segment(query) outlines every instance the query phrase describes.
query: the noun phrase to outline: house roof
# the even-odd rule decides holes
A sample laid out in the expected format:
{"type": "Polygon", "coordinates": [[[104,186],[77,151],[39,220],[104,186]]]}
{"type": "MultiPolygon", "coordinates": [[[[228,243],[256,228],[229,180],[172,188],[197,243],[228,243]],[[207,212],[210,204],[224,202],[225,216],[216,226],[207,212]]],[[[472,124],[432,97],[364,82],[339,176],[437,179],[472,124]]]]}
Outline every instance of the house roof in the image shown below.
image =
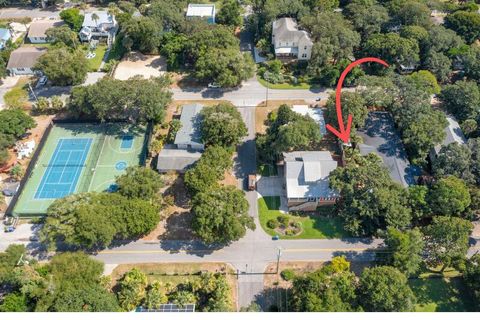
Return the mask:
{"type": "Polygon", "coordinates": [[[446,136],[441,145],[439,145],[435,146],[435,152],[438,154],[442,146],[446,146],[452,143],[456,142],[459,144],[465,144],[467,141],[461,129],[459,124],[454,117],[450,115],[446,115],[447,121],[448,121],[448,125],[444,130],[446,134],[446,136]]]}
{"type": "Polygon", "coordinates": [[[304,37],[306,41],[313,45],[313,43],[310,38],[309,34],[303,30],[299,30],[297,23],[293,18],[285,17],[274,21],[272,28],[272,33],[274,37],[275,41],[293,42],[297,42],[304,37]]]}
{"type": "Polygon", "coordinates": [[[110,24],[114,23],[114,16],[105,11],[96,11],[94,12],[86,13],[84,19],[82,26],[83,27],[95,27],[102,24],[110,24]],[[92,18],[93,14],[97,14],[98,18],[95,22],[92,18]]]}
{"type": "Polygon", "coordinates": [[[392,179],[396,181],[405,187],[415,184],[415,176],[420,175],[421,169],[409,163],[405,150],[399,135],[394,126],[393,120],[391,116],[388,112],[370,112],[366,122],[365,126],[362,130],[358,130],[358,134],[362,137],[364,143],[359,145],[360,153],[366,155],[370,153],[374,153],[381,157],[392,179]]]}
{"type": "Polygon", "coordinates": [[[213,17],[215,14],[215,4],[189,4],[187,10],[186,16],[191,17],[213,17]]]}
{"type": "Polygon", "coordinates": [[[200,112],[204,106],[200,104],[191,104],[189,105],[184,105],[182,109],[181,118],[180,117],[181,126],[180,130],[177,132],[174,143],[178,145],[179,144],[186,144],[194,146],[203,146],[199,124],[200,120],[200,112]]]}
{"type": "Polygon", "coordinates": [[[337,169],[337,162],[333,160],[331,154],[327,151],[295,151],[297,152],[284,153],[286,186],[287,198],[333,198],[339,196],[334,190],[330,189],[328,177],[331,171],[337,169]]]}
{"type": "Polygon", "coordinates": [[[1,40],[5,40],[5,41],[11,38],[11,34],[10,30],[9,30],[5,28],[0,28],[0,38],[1,40]]]}
{"type": "Polygon", "coordinates": [[[315,122],[319,124],[321,134],[324,135],[327,133],[326,128],[325,120],[324,118],[323,109],[319,108],[312,108],[307,105],[292,105],[292,110],[302,115],[307,115],[311,117],[315,122]]]}
{"type": "Polygon", "coordinates": [[[187,169],[191,166],[201,157],[202,153],[197,151],[193,151],[180,149],[176,149],[172,146],[166,145],[159,154],[157,160],[157,170],[162,171],[168,171],[172,170],[179,171],[183,171],[187,169]]]}
{"type": "Polygon", "coordinates": [[[38,59],[42,55],[47,52],[47,48],[36,47],[30,46],[21,47],[13,51],[10,56],[7,66],[7,69],[18,68],[32,68],[36,63],[38,59]]]}
{"type": "Polygon", "coordinates": [[[30,25],[28,32],[28,37],[46,37],[46,31],[51,28],[61,26],[65,24],[63,21],[59,20],[54,20],[47,19],[43,20],[39,20],[33,21],[30,25]]]}

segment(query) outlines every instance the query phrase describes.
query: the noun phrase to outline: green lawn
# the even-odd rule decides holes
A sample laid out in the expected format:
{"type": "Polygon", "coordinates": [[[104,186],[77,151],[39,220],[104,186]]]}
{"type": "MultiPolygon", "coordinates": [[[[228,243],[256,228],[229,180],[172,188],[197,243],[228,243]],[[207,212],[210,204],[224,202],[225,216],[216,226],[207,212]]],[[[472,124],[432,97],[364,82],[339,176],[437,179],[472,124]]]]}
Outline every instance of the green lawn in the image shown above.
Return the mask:
{"type": "Polygon", "coordinates": [[[349,235],[344,230],[340,219],[335,217],[329,217],[325,215],[333,211],[333,207],[331,206],[324,207],[318,212],[311,215],[299,216],[282,213],[278,210],[280,206],[280,197],[263,197],[258,200],[259,219],[263,230],[268,234],[273,236],[277,234],[275,231],[267,227],[267,221],[271,219],[277,219],[278,216],[283,215],[288,215],[291,221],[300,222],[303,230],[299,235],[291,236],[286,236],[280,235],[280,239],[314,239],[337,238],[347,237],[349,235]]]}
{"type": "Polygon", "coordinates": [[[467,292],[469,291],[465,286],[461,277],[431,277],[427,278],[410,279],[409,283],[417,298],[417,303],[415,307],[415,312],[451,312],[474,311],[474,304],[467,292]]]}
{"type": "Polygon", "coordinates": [[[287,83],[273,84],[266,81],[259,76],[257,78],[258,82],[264,86],[264,87],[268,87],[270,89],[311,89],[313,86],[307,83],[299,83],[294,85],[294,84],[287,83]]]}
{"type": "MultiPolygon", "coordinates": [[[[94,51],[96,55],[93,59],[88,59],[89,64],[89,68],[91,72],[97,72],[105,55],[106,49],[107,51],[107,47],[108,46],[99,44],[94,51]]],[[[85,48],[85,55],[89,52],[88,48],[85,48]]]]}

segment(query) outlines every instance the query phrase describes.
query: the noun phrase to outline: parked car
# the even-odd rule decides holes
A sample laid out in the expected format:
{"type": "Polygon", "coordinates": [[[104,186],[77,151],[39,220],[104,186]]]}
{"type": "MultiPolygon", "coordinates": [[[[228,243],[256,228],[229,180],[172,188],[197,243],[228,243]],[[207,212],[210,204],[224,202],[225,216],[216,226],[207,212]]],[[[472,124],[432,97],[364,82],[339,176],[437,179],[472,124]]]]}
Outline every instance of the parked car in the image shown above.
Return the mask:
{"type": "Polygon", "coordinates": [[[6,190],[2,190],[4,191],[2,192],[4,196],[11,197],[15,195],[15,191],[7,189],[4,189],[6,190]]]}
{"type": "Polygon", "coordinates": [[[208,88],[222,88],[220,87],[222,86],[217,83],[213,82],[208,84],[208,88]]]}
{"type": "Polygon", "coordinates": [[[279,240],[279,238],[280,240],[279,235],[274,235],[272,238],[272,240],[279,240]]]}
{"type": "Polygon", "coordinates": [[[41,76],[37,82],[36,87],[37,88],[38,88],[47,84],[48,80],[49,79],[45,76],[41,76]]]}
{"type": "Polygon", "coordinates": [[[9,233],[14,231],[15,229],[15,227],[11,226],[6,226],[8,227],[4,227],[6,228],[4,229],[6,233],[9,233]]]}
{"type": "Polygon", "coordinates": [[[248,175],[248,190],[250,191],[254,191],[256,188],[256,176],[255,174],[252,174],[248,175]]]}

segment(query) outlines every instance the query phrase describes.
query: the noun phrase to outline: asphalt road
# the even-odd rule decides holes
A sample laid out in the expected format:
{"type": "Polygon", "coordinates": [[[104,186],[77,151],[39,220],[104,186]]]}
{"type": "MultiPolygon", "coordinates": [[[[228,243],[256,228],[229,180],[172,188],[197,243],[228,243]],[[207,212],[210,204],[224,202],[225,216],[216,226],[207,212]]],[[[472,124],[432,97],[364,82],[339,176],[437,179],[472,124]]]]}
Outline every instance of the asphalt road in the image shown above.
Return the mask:
{"type": "Polygon", "coordinates": [[[204,99],[219,100],[227,100],[238,106],[255,106],[264,101],[268,98],[268,100],[305,100],[313,103],[317,98],[327,99],[334,90],[328,89],[317,89],[301,90],[297,89],[283,90],[268,89],[260,84],[255,78],[245,81],[241,87],[235,89],[207,88],[172,88],[174,100],[200,100],[204,99]]]}
{"type": "Polygon", "coordinates": [[[6,8],[0,9],[0,19],[17,18],[29,17],[30,18],[39,18],[58,17],[60,12],[60,11],[55,8],[50,8],[44,9],[28,7],[22,7],[20,8],[6,8]]]}

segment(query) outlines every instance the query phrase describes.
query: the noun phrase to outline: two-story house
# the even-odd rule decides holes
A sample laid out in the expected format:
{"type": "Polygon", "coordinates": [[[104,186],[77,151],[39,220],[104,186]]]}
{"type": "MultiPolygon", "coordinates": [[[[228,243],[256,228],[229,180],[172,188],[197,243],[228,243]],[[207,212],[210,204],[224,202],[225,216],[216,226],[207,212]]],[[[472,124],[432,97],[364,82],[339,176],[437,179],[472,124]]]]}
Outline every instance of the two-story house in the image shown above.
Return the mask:
{"type": "Polygon", "coordinates": [[[114,40],[115,35],[118,29],[118,25],[116,20],[114,16],[109,13],[105,11],[96,11],[96,12],[85,13],[84,21],[82,25],[82,29],[80,30],[79,34],[81,41],[86,42],[95,39],[106,38],[108,44],[111,44],[114,40]]]}
{"type": "Polygon", "coordinates": [[[313,44],[308,33],[303,30],[299,30],[297,23],[293,18],[284,17],[274,21],[272,31],[272,43],[274,47],[276,58],[285,58],[301,60],[310,60],[313,44]]]}

